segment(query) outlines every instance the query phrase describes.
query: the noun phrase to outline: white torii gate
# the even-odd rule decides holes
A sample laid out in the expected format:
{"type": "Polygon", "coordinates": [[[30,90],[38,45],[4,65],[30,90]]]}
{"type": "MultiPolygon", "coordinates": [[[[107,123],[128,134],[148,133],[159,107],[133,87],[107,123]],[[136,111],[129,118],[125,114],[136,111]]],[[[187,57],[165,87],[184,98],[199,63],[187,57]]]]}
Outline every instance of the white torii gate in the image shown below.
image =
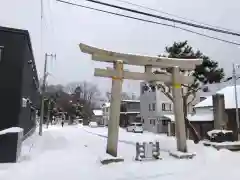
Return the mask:
{"type": "Polygon", "coordinates": [[[190,76],[185,76],[180,73],[180,69],[187,70],[194,70],[196,66],[202,63],[202,59],[180,59],[161,57],[151,56],[147,56],[131,54],[127,54],[105,50],[83,44],[79,44],[80,48],[82,52],[92,55],[92,60],[113,63],[113,69],[105,69],[95,68],[94,76],[95,76],[112,78],[111,101],[110,115],[110,119],[108,125],[108,130],[107,153],[113,156],[117,157],[118,135],[119,127],[120,107],[121,99],[122,83],[123,79],[139,80],[152,81],[161,81],[167,83],[171,83],[173,88],[173,99],[174,107],[175,121],[177,144],[177,150],[183,152],[187,152],[186,140],[185,125],[183,109],[183,101],[182,97],[181,84],[191,84],[194,80],[194,78],[190,76]],[[123,70],[123,64],[126,64],[140,66],[145,66],[145,73],[137,72],[131,72],[123,70]],[[172,75],[160,74],[156,74],[152,73],[152,67],[165,68],[172,68],[172,75]]]}

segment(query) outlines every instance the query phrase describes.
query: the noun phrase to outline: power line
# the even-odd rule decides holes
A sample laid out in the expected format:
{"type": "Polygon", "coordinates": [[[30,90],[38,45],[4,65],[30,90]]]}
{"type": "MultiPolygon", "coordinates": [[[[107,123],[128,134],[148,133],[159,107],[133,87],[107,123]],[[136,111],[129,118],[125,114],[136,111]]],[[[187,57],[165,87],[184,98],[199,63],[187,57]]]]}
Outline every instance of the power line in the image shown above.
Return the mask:
{"type": "Polygon", "coordinates": [[[234,30],[218,26],[212,25],[198,21],[184,17],[170,13],[160,10],[148,7],[148,6],[138,4],[134,3],[124,0],[113,0],[119,2],[124,3],[138,7],[148,10],[149,10],[160,13],[164,14],[178,18],[192,22],[204,25],[209,26],[216,28],[223,29],[228,31],[232,31],[237,32],[234,30]]]}
{"type": "Polygon", "coordinates": [[[240,36],[240,34],[235,32],[224,30],[207,26],[201,25],[194,23],[192,23],[175,19],[166,17],[164,16],[157,15],[145,12],[136,10],[134,9],[128,8],[121,6],[114,5],[109,3],[101,2],[103,1],[93,0],[84,0],[86,1],[101,5],[110,7],[114,8],[119,9],[130,12],[147,16],[151,17],[168,21],[172,22],[189,26],[201,29],[205,29],[211,31],[220,32],[218,33],[228,34],[236,36],[240,36]]]}
{"type": "Polygon", "coordinates": [[[204,34],[184,28],[168,24],[164,23],[156,22],[157,21],[148,20],[131,16],[126,15],[118,13],[116,13],[108,11],[95,8],[87,6],[74,3],[61,0],[56,0],[56,1],[67,4],[71,5],[88,9],[98,11],[104,13],[111,14],[117,16],[123,17],[140,21],[149,23],[161,25],[178,29],[189,32],[195,34],[212,39],[220,41],[231,44],[235,45],[240,46],[240,43],[236,42],[230,41],[223,39],[208,35],[204,34]]]}

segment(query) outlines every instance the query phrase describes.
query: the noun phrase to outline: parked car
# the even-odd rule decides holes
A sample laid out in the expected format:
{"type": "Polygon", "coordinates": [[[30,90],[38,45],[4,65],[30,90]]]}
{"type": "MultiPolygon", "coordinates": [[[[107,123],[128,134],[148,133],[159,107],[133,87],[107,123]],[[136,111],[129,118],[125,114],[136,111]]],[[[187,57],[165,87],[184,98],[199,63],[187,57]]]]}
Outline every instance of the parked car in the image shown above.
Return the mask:
{"type": "Polygon", "coordinates": [[[136,132],[143,133],[143,127],[142,123],[132,123],[126,128],[128,132],[131,132],[138,133],[136,132]]]}
{"type": "Polygon", "coordinates": [[[98,126],[97,122],[90,122],[89,125],[89,127],[94,128],[98,127],[98,126]]]}
{"type": "Polygon", "coordinates": [[[84,123],[83,122],[83,119],[77,118],[76,117],[76,121],[80,124],[84,123]]]}

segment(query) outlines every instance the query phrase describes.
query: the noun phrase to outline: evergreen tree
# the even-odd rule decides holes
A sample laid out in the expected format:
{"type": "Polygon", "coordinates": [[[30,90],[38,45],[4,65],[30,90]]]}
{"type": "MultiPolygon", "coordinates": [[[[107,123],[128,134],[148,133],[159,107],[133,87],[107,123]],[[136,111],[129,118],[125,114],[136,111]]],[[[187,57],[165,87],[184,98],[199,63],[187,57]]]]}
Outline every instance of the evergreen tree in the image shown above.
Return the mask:
{"type": "MultiPolygon", "coordinates": [[[[224,77],[224,73],[223,69],[218,67],[218,63],[212,60],[207,56],[206,56],[198,50],[199,51],[194,51],[192,47],[190,45],[189,46],[187,41],[183,41],[185,42],[174,42],[173,46],[167,47],[166,48],[166,56],[170,58],[179,58],[190,59],[199,58],[203,59],[203,60],[202,64],[197,66],[194,71],[184,71],[182,70],[180,71],[186,75],[191,75],[194,77],[194,81],[192,84],[186,85],[182,85],[183,93],[183,102],[184,114],[186,126],[194,136],[194,141],[197,143],[200,139],[197,132],[191,124],[187,117],[188,111],[188,106],[192,104],[196,97],[196,92],[205,86],[202,85],[210,83],[217,83],[221,81],[224,77]]],[[[171,100],[173,100],[173,97],[171,93],[171,88],[172,87],[167,84],[157,84],[157,87],[171,100]]],[[[160,71],[156,70],[155,73],[164,73],[168,74],[171,73],[171,69],[167,69],[164,71],[160,71]]]]}

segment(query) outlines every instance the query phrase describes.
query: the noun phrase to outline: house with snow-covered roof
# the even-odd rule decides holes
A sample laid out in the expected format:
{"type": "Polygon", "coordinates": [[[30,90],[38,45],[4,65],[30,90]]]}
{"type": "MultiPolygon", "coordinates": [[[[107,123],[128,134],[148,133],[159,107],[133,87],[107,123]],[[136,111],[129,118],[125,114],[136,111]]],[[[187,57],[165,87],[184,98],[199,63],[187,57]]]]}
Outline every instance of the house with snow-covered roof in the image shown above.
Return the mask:
{"type": "Polygon", "coordinates": [[[93,115],[92,120],[98,123],[98,125],[104,125],[103,117],[103,113],[102,109],[97,109],[93,110],[93,115]]]}
{"type": "MultiPolygon", "coordinates": [[[[236,106],[235,91],[234,86],[227,86],[216,92],[215,94],[220,94],[224,95],[224,107],[226,115],[225,119],[226,121],[226,128],[232,130],[237,126],[236,123],[236,106]]],[[[191,117],[199,121],[209,122],[209,125],[210,123],[213,129],[214,127],[214,108],[217,108],[213,106],[213,97],[211,96],[207,96],[206,99],[195,105],[195,114],[191,117]]],[[[236,86],[237,90],[237,93],[240,97],[240,85],[238,85],[236,86]]],[[[239,105],[240,103],[240,98],[237,99],[238,103],[239,105]]]]}

